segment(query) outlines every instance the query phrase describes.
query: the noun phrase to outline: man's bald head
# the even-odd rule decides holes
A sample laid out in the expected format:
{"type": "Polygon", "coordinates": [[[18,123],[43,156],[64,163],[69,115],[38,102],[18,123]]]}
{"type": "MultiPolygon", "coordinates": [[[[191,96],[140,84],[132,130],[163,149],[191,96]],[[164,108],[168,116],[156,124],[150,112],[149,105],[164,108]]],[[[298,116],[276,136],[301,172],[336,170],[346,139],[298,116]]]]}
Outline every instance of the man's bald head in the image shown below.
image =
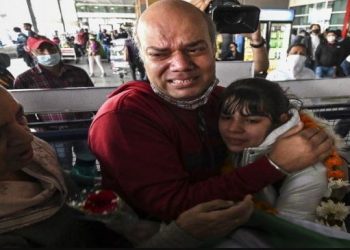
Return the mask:
{"type": "Polygon", "coordinates": [[[135,39],[138,47],[141,48],[139,38],[142,31],[142,26],[151,23],[154,25],[161,25],[165,19],[175,20],[182,19],[185,21],[192,21],[193,25],[199,25],[199,22],[204,22],[207,27],[211,43],[215,46],[216,36],[216,32],[215,25],[208,15],[198,9],[198,8],[191,4],[182,0],[161,0],[152,4],[149,8],[144,11],[137,21],[135,28],[135,39]]]}

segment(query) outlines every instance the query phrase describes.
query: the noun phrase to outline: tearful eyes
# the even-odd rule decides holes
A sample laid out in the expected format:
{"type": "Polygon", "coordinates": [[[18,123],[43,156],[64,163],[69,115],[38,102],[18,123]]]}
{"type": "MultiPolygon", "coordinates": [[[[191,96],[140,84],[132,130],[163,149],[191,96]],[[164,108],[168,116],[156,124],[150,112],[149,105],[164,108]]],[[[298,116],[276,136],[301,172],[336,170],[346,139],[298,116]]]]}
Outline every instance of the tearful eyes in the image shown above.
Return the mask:
{"type": "MultiPolygon", "coordinates": [[[[205,46],[198,46],[196,47],[192,47],[184,49],[179,53],[181,53],[185,56],[193,56],[200,55],[207,50],[205,46]]],[[[171,56],[173,52],[169,51],[148,51],[147,54],[151,59],[159,60],[167,58],[171,56]]]]}

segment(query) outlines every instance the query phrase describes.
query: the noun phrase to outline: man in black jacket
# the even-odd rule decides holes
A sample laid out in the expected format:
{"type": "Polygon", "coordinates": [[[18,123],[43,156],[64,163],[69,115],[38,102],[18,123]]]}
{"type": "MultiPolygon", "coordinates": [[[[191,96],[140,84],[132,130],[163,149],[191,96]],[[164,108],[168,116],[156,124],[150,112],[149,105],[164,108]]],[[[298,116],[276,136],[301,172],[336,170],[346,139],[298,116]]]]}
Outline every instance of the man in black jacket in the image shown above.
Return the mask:
{"type": "Polygon", "coordinates": [[[337,42],[337,36],[335,30],[327,30],[326,33],[326,41],[324,44],[320,44],[317,48],[315,54],[315,61],[316,65],[315,74],[318,79],[325,77],[336,77],[336,68],[340,65],[342,56],[342,50],[341,46],[337,42]]]}

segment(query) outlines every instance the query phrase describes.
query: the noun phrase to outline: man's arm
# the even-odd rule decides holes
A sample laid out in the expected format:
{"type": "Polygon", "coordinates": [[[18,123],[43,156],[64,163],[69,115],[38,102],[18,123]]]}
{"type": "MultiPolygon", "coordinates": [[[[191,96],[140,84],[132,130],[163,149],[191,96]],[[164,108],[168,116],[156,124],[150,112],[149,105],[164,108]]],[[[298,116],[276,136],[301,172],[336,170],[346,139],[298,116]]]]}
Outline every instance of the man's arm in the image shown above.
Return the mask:
{"type": "Polygon", "coordinates": [[[250,44],[253,52],[253,56],[254,74],[258,74],[262,72],[267,72],[269,65],[268,55],[267,52],[264,39],[261,35],[260,27],[260,23],[257,29],[254,33],[244,34],[245,38],[246,37],[250,40],[250,44]]]}
{"type": "Polygon", "coordinates": [[[198,247],[203,246],[206,242],[221,238],[229,234],[233,230],[247,221],[253,212],[253,205],[252,198],[250,195],[245,197],[243,201],[236,203],[231,202],[233,201],[215,200],[199,204],[192,208],[184,212],[178,217],[176,221],[168,225],[150,239],[136,247],[149,248],[166,248],[170,247],[177,248],[198,247]]]}
{"type": "MultiPolygon", "coordinates": [[[[154,115],[162,116],[162,111],[153,106],[152,112],[146,111],[148,106],[144,104],[141,109],[128,112],[124,111],[112,111],[96,117],[89,130],[89,142],[91,150],[95,154],[101,165],[104,187],[113,189],[130,205],[138,212],[154,216],[166,221],[174,219],[182,212],[200,203],[218,199],[239,201],[247,194],[255,193],[264,187],[281,179],[284,175],[271,166],[266,158],[261,159],[251,165],[224,176],[210,174],[210,178],[200,179],[194,171],[185,169],[183,156],[179,150],[181,137],[176,131],[166,132],[177,123],[166,118],[154,119],[154,115]]],[[[196,131],[189,130],[194,140],[200,140],[196,131]]],[[[211,170],[203,167],[197,171],[207,171],[211,170]]],[[[129,102],[137,102],[136,98],[129,102]]],[[[195,148],[191,151],[196,152],[195,148]]]]}

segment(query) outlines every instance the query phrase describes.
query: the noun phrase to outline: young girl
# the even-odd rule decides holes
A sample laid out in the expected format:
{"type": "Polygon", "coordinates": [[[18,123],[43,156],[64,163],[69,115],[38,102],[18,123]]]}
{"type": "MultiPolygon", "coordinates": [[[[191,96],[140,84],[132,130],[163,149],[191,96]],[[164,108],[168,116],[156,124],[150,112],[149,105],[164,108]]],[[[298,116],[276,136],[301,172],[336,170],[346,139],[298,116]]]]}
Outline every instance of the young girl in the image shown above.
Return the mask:
{"type": "MultiPolygon", "coordinates": [[[[278,137],[299,123],[301,115],[307,116],[316,123],[319,120],[299,111],[296,104],[289,100],[282,88],[277,84],[261,78],[252,78],[239,80],[230,84],[223,93],[221,108],[221,115],[219,119],[219,129],[223,139],[232,155],[229,163],[230,167],[224,167],[223,172],[232,171],[236,167],[242,167],[254,161],[259,157],[263,155],[268,155],[270,149],[278,137]]],[[[305,220],[315,221],[316,217],[316,210],[327,190],[328,181],[327,176],[327,170],[324,163],[320,162],[315,165],[311,166],[305,170],[288,174],[284,180],[274,185],[268,186],[255,196],[256,200],[266,202],[278,211],[276,212],[282,216],[305,220]]]]}

